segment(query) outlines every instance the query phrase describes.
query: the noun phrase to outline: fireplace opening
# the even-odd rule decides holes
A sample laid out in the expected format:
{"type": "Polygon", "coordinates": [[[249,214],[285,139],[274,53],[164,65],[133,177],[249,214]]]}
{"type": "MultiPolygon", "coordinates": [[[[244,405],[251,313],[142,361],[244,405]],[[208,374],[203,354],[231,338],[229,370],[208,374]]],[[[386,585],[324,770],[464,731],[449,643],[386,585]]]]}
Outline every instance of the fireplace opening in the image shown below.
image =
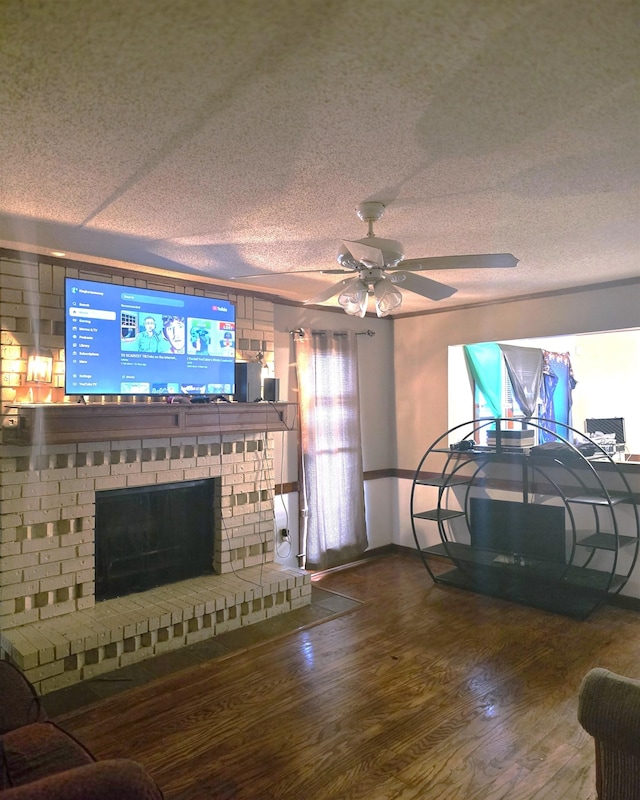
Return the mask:
{"type": "Polygon", "coordinates": [[[108,599],[150,589],[164,584],[213,573],[213,558],[215,519],[214,509],[214,479],[96,492],[95,550],[96,600],[108,599]]]}

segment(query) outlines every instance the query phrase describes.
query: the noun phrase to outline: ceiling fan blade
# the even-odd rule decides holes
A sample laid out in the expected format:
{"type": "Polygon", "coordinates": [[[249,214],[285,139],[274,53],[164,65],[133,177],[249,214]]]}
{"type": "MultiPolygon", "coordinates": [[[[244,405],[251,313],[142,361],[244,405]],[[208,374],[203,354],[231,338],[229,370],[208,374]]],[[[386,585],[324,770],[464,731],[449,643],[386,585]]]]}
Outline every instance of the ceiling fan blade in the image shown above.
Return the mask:
{"type": "Polygon", "coordinates": [[[352,241],[344,240],[343,243],[356,260],[369,267],[384,267],[384,259],[383,252],[379,248],[364,244],[358,241],[352,241]]]}
{"type": "Polygon", "coordinates": [[[391,282],[398,285],[401,289],[410,291],[435,301],[444,299],[456,293],[457,289],[421,276],[414,275],[412,272],[396,271],[388,278],[391,282]]]}
{"type": "Polygon", "coordinates": [[[240,281],[252,279],[275,277],[283,275],[299,275],[303,276],[309,274],[339,274],[346,275],[351,274],[352,270],[335,268],[337,269],[296,270],[284,271],[267,271],[260,273],[239,276],[233,276],[230,280],[240,281]]]}
{"type": "Polygon", "coordinates": [[[359,278],[353,278],[345,279],[327,288],[322,292],[314,297],[304,302],[304,305],[313,305],[321,303],[331,298],[343,290],[346,285],[359,280],[359,278]]]}
{"type": "Polygon", "coordinates": [[[520,261],[511,254],[502,253],[498,254],[484,254],[430,257],[414,259],[406,259],[400,262],[395,268],[391,267],[388,269],[395,269],[416,271],[423,270],[466,269],[491,268],[511,268],[516,266],[520,261]]]}
{"type": "Polygon", "coordinates": [[[355,271],[359,271],[359,267],[355,267],[346,269],[348,268],[340,269],[339,268],[333,269],[325,269],[319,271],[323,274],[349,274],[355,271]]]}

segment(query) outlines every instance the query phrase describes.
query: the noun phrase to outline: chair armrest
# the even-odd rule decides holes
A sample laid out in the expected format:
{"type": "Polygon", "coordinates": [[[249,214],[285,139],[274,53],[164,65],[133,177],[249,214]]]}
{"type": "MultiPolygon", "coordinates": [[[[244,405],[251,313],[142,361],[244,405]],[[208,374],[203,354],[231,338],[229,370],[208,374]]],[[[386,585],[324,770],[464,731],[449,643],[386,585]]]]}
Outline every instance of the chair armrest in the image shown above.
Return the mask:
{"type": "Polygon", "coordinates": [[[119,797],[129,800],[163,800],[163,796],[159,788],[141,765],[126,759],[112,759],[74,768],[39,780],[6,790],[0,793],[1,800],[90,800],[114,800],[119,797]]]}
{"type": "Polygon", "coordinates": [[[0,735],[33,722],[44,721],[48,718],[33,687],[20,671],[9,662],[0,660],[0,735]]]}
{"type": "Polygon", "coordinates": [[[615,747],[631,755],[640,756],[640,680],[624,677],[602,668],[593,668],[584,678],[579,691],[578,719],[583,728],[598,742],[605,743],[610,747],[615,747]]]}

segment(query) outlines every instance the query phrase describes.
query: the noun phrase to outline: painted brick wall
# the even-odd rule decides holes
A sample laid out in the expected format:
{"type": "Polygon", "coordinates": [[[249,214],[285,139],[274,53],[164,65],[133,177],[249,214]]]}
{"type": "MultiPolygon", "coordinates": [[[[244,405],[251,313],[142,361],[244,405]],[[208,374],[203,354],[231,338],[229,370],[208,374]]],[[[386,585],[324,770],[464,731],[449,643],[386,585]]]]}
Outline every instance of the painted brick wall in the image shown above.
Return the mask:
{"type": "MultiPolygon", "coordinates": [[[[0,443],[0,628],[12,628],[94,606],[94,528],[96,491],[204,478],[218,478],[220,497],[217,525],[220,536],[213,560],[216,572],[225,573],[273,561],[273,447],[270,437],[262,435],[216,435],[215,431],[205,436],[131,440],[67,445],[20,447],[0,443]]],[[[26,402],[64,402],[64,321],[63,292],[65,276],[100,280],[130,286],[221,297],[220,290],[186,282],[178,284],[151,276],[147,280],[89,265],[62,266],[35,259],[0,258],[0,374],[3,419],[7,404],[26,402]],[[50,349],[54,356],[54,385],[44,390],[26,384],[26,367],[29,350],[37,346],[50,349]]],[[[267,364],[273,360],[273,304],[246,296],[227,295],[237,310],[237,357],[250,361],[262,350],[267,364]]],[[[104,397],[95,402],[115,402],[118,398],[104,397]]]]}

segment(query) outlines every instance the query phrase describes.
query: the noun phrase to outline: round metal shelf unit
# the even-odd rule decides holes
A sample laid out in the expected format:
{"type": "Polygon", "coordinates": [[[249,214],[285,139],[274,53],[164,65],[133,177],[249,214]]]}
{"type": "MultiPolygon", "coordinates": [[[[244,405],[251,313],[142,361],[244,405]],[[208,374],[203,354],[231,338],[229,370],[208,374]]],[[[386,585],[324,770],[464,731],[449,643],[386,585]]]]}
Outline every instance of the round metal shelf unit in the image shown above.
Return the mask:
{"type": "Polygon", "coordinates": [[[482,418],[453,427],[432,443],[421,459],[414,476],[410,497],[412,530],[418,553],[434,582],[487,594],[579,618],[586,618],[610,595],[620,593],[634,568],[640,548],[640,517],[633,493],[621,466],[601,447],[571,426],[534,417],[522,422],[508,418],[482,418]]]}

